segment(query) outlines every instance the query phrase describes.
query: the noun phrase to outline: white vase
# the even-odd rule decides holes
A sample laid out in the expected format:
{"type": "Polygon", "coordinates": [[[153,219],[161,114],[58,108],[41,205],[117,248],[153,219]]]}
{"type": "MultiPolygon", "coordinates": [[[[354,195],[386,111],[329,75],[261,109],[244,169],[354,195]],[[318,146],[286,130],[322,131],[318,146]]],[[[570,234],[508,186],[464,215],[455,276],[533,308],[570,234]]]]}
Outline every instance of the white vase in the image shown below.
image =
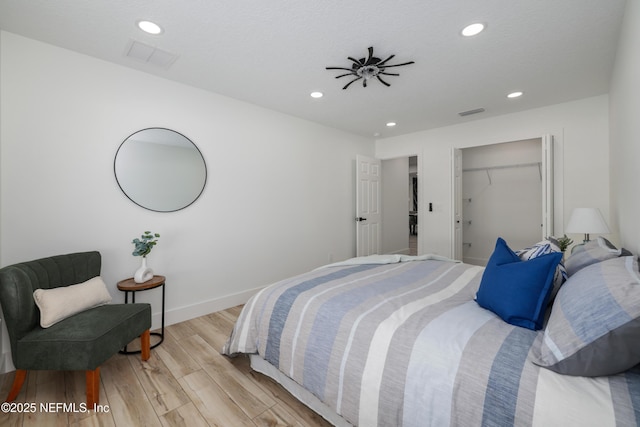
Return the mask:
{"type": "Polygon", "coordinates": [[[146,257],[142,256],[142,262],[141,267],[135,272],[134,279],[135,283],[142,283],[147,281],[153,278],[153,270],[147,267],[146,257]]]}

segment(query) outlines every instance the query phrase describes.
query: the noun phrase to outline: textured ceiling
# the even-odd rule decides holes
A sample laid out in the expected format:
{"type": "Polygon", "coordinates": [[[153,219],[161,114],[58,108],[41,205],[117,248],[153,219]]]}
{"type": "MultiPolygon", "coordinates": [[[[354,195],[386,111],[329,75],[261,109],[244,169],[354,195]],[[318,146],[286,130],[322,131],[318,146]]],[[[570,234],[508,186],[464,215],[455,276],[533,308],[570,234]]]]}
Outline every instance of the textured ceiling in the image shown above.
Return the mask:
{"type": "Polygon", "coordinates": [[[625,0],[237,0],[0,0],[0,28],[14,33],[330,126],[370,137],[383,138],[607,93],[625,0]],[[325,70],[326,66],[351,66],[346,57],[364,58],[370,45],[381,59],[395,53],[392,63],[412,61],[416,64],[391,69],[401,75],[385,78],[390,88],[374,80],[365,88],[358,82],[343,90],[349,78],[334,79],[339,72],[325,70]],[[160,60],[170,53],[177,56],[164,67],[136,60],[126,55],[134,41],[156,48],[160,60]],[[156,36],[144,34],[135,25],[141,19],[153,20],[164,28],[163,34],[156,36]],[[484,22],[488,29],[474,38],[464,38],[459,34],[463,26],[475,22],[484,22]],[[462,118],[457,113],[483,107],[486,112],[462,118]],[[517,89],[526,93],[519,99],[506,99],[506,94],[517,89]],[[314,100],[308,94],[317,89],[326,95],[314,100]],[[399,123],[394,129],[384,126],[389,120],[399,123]]]}

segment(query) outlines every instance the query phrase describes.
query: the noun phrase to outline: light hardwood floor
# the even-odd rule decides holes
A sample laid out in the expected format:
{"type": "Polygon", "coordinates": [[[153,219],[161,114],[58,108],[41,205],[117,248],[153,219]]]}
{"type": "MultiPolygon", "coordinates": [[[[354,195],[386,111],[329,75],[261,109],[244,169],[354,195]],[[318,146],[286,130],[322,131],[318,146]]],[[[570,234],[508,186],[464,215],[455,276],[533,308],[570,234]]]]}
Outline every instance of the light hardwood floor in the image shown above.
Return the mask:
{"type": "Polygon", "coordinates": [[[410,234],[409,239],[409,248],[410,250],[409,255],[417,255],[417,234],[410,234]]]}
{"type": "MultiPolygon", "coordinates": [[[[143,363],[138,355],[114,355],[101,368],[100,404],[109,412],[82,412],[80,404],[85,401],[85,372],[34,371],[29,373],[22,390],[16,401],[24,404],[29,410],[35,406],[35,412],[21,413],[0,413],[0,426],[186,426],[190,427],[207,426],[329,426],[327,422],[298,401],[272,380],[250,369],[248,357],[242,356],[231,359],[220,354],[220,350],[230,333],[241,308],[236,307],[166,327],[164,342],[151,351],[151,358],[143,363]],[[78,412],[73,412],[71,406],[63,407],[64,403],[75,403],[78,412]]],[[[0,376],[0,400],[4,401],[13,380],[14,372],[0,376]]]]}

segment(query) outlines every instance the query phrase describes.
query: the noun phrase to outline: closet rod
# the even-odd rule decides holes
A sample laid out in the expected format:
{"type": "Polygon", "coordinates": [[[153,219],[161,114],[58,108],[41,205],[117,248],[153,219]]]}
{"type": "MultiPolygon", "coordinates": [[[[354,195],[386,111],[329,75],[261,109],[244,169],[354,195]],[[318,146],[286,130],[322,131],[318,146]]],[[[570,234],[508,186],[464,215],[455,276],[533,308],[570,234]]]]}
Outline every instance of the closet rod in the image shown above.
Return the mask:
{"type": "Polygon", "coordinates": [[[482,167],[472,168],[463,169],[463,172],[480,171],[485,171],[497,169],[522,168],[520,167],[530,167],[534,166],[541,167],[541,162],[535,162],[533,163],[526,163],[509,165],[495,166],[482,167]]]}

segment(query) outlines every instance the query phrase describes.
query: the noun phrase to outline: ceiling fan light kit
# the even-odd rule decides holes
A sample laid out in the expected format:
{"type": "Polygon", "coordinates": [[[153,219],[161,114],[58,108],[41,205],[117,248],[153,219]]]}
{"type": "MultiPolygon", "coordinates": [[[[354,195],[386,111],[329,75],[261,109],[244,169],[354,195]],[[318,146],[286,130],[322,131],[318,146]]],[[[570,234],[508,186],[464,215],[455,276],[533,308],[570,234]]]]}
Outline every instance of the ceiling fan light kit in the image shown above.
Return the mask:
{"type": "Polygon", "coordinates": [[[354,77],[351,81],[344,86],[343,90],[348,88],[351,84],[362,79],[363,87],[367,87],[368,80],[375,78],[389,88],[389,83],[382,79],[381,75],[396,76],[400,75],[396,73],[390,73],[385,70],[389,68],[414,64],[414,60],[398,64],[387,64],[396,55],[391,55],[383,60],[377,57],[373,56],[373,47],[368,47],[368,57],[357,59],[348,56],[348,60],[352,62],[351,67],[326,67],[327,70],[343,70],[348,72],[334,77],[337,79],[343,77],[350,76],[354,77]]]}

